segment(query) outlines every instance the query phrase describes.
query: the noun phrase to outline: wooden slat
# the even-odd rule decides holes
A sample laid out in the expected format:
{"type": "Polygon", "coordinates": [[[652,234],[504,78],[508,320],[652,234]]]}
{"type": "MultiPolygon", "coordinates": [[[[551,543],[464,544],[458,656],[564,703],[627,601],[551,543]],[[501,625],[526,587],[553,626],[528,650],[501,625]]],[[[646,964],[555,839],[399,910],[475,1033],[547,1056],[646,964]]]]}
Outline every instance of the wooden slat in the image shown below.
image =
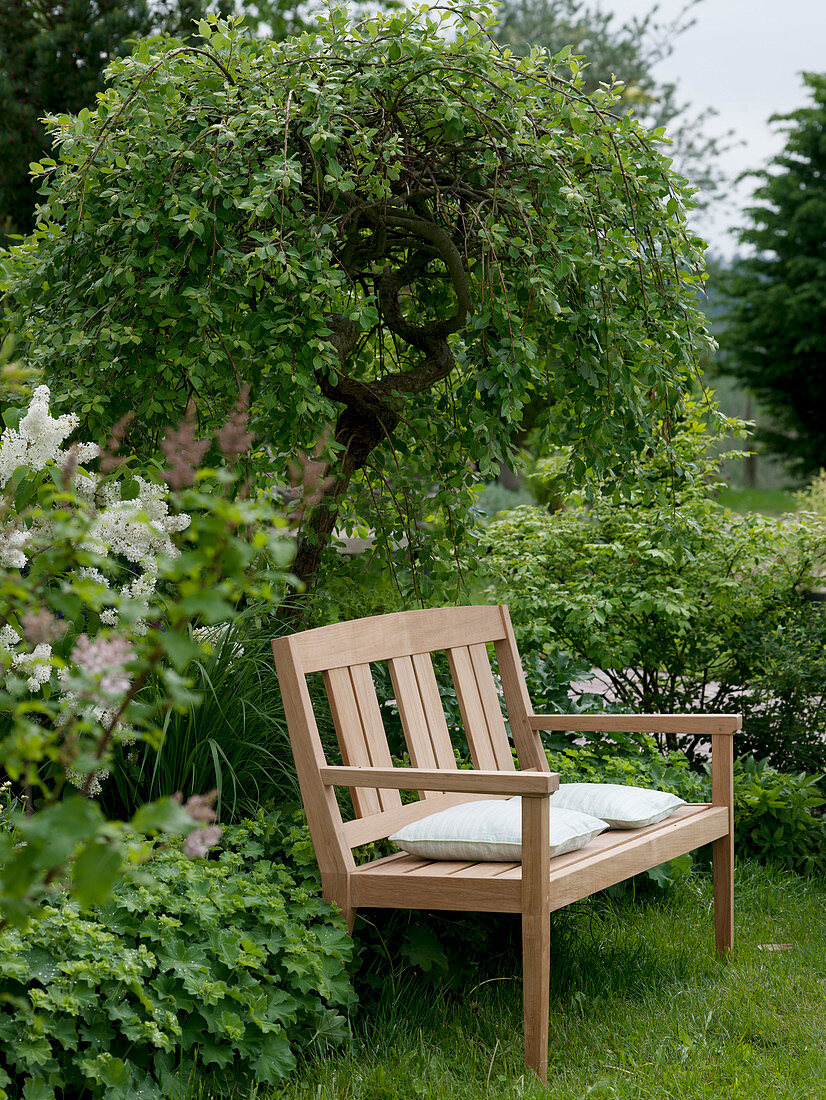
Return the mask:
{"type": "Polygon", "coordinates": [[[475,877],[496,878],[507,872],[517,872],[519,877],[521,877],[521,862],[510,862],[498,861],[483,864],[479,863],[475,864],[468,868],[464,868],[456,873],[458,877],[475,877]]]}
{"type": "Polygon", "coordinates": [[[293,635],[292,640],[305,674],[355,664],[364,664],[417,653],[424,653],[481,642],[495,641],[505,636],[498,607],[484,606],[470,606],[408,611],[354,621],[333,624],[293,635]]]}
{"type": "MultiPolygon", "coordinates": [[[[348,765],[393,768],[369,666],[355,666],[349,669],[331,669],[323,673],[343,761],[348,765]]],[[[356,815],[362,817],[400,807],[401,800],[397,790],[361,787],[351,790],[356,815]]]]}
{"type": "MultiPolygon", "coordinates": [[[[388,665],[409,753],[414,766],[424,768],[457,768],[429,653],[390,659],[388,665]]],[[[442,792],[422,791],[419,798],[434,799],[442,792]]]]}
{"type": "Polygon", "coordinates": [[[428,725],[431,745],[437,766],[441,768],[453,769],[457,767],[454,750],[445,719],[443,707],[430,654],[414,654],[411,659],[428,725]]]}
{"type": "MultiPolygon", "coordinates": [[[[499,912],[519,912],[521,908],[521,881],[505,881],[479,876],[472,877],[415,875],[403,872],[404,862],[399,862],[392,868],[370,871],[372,864],[357,869],[351,878],[351,890],[357,906],[405,909],[431,908],[455,911],[499,912]]],[[[479,864],[478,867],[487,868],[489,864],[479,864]]],[[[411,870],[414,857],[409,857],[411,870]]]]}
{"type": "Polygon", "coordinates": [[[475,769],[493,771],[500,770],[497,758],[490,737],[485,713],[479,693],[469,647],[463,646],[448,649],[448,658],[461,715],[473,762],[475,769]]]}
{"type": "Polygon", "coordinates": [[[503,717],[499,697],[491,668],[486,646],[482,644],[468,646],[479,695],[487,726],[489,739],[497,766],[501,770],[515,770],[514,760],[503,717]]]}
{"type": "MultiPolygon", "coordinates": [[[[349,669],[333,669],[324,672],[323,677],[343,762],[347,765],[356,766],[360,765],[369,766],[371,760],[351,679],[349,669]]],[[[381,811],[378,791],[374,788],[351,788],[354,809],[358,817],[364,817],[381,811]]]]}
{"type": "Polygon", "coordinates": [[[741,728],[742,716],[737,714],[639,714],[617,715],[534,715],[529,718],[529,725],[536,730],[548,730],[606,732],[655,732],[707,736],[733,735],[741,728]]]}
{"type": "Polygon", "coordinates": [[[440,786],[450,791],[482,794],[519,795],[525,797],[541,797],[551,795],[559,786],[559,773],[545,773],[526,771],[463,770],[448,771],[395,767],[376,768],[340,766],[324,766],[319,769],[322,782],[331,786],[366,787],[376,786],[402,790],[422,788],[435,789],[440,786]]]}
{"type": "Polygon", "coordinates": [[[507,797],[488,794],[446,793],[428,799],[406,804],[397,809],[346,822],[342,825],[342,835],[346,844],[351,849],[389,836],[405,825],[456,805],[471,801],[490,800],[507,797]]]}
{"type": "Polygon", "coordinates": [[[510,618],[507,607],[499,607],[506,636],[495,643],[495,652],[510,726],[521,768],[549,771],[549,766],[539,733],[531,728],[529,718],[533,712],[510,618]]]}
{"type": "MultiPolygon", "coordinates": [[[[369,665],[352,665],[349,670],[364,730],[371,766],[376,767],[393,767],[393,761],[391,756],[369,665]]],[[[380,808],[383,812],[401,807],[401,797],[396,789],[378,789],[380,808]]]]}

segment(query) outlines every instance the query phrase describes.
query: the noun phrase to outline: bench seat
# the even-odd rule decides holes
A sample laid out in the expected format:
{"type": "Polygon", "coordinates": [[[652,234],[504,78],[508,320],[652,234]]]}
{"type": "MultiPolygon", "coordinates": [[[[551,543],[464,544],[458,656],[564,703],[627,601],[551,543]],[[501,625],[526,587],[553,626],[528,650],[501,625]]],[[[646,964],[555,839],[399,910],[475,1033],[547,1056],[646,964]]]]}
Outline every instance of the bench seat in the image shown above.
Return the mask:
{"type": "MultiPolygon", "coordinates": [[[[357,867],[351,878],[352,901],[355,906],[382,908],[501,912],[522,912],[522,863],[505,862],[434,861],[399,852],[357,867]]],[[[664,821],[641,829],[605,831],[580,850],[553,857],[550,861],[551,909],[555,910],[686,852],[686,835],[698,847],[725,836],[728,830],[727,808],[700,804],[687,804],[664,821]]]]}

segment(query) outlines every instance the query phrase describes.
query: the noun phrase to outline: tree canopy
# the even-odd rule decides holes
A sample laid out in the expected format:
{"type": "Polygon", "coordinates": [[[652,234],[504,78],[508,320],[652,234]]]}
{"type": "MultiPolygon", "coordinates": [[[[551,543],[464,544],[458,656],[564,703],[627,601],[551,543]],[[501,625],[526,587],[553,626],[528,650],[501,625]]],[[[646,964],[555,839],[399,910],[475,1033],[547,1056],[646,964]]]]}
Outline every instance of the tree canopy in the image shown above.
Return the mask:
{"type": "Polygon", "coordinates": [[[145,44],[109,68],[109,86],[93,111],[53,120],[61,162],[41,161],[47,196],[38,228],[2,263],[8,313],[28,362],[44,368],[56,399],[77,412],[98,438],[124,413],[133,410],[130,445],[147,453],[194,400],[205,431],[221,421],[245,384],[251,387],[251,424],[265,445],[257,466],[283,471],[288,456],[330,431],[325,446],[331,474],[296,562],[298,576],[311,580],[348,488],[359,491],[378,531],[410,536],[416,498],[437,492],[436,504],[456,502],[474,479],[508,461],[525,406],[541,394],[545,429],[572,446],[576,471],[626,472],[638,453],[659,441],[654,425],[677,409],[704,330],[691,290],[700,277],[702,242],[685,231],[684,213],[691,195],[652,139],[630,116],[613,114],[611,96],[601,88],[588,95],[554,73],[563,60],[538,50],[518,59],[491,41],[489,9],[466,9],[449,36],[438,18],[424,8],[351,23],[341,9],[286,44],[253,42],[231,23],[202,22],[200,45],[145,44]]]}
{"type": "Polygon", "coordinates": [[[657,79],[656,67],[673,53],[677,38],[694,25],[693,10],[701,0],[688,0],[677,14],[665,19],[654,2],[646,13],[620,21],[610,8],[586,0],[503,0],[495,38],[521,56],[539,45],[554,56],[567,46],[582,60],[579,75],[584,90],[590,91],[619,82],[615,111],[631,111],[649,130],[665,126],[674,167],[688,178],[697,189],[696,204],[703,208],[724,181],[718,158],[730,136],[709,136],[706,123],[718,113],[713,107],[694,113],[690,105],[680,100],[677,84],[657,79]]]}
{"type": "Polygon", "coordinates": [[[772,121],[782,123],[787,131],[785,149],[755,175],[760,182],[755,191],[756,205],[747,210],[750,223],[739,233],[740,243],[755,251],[737,260],[722,285],[728,299],[726,326],[719,337],[724,356],[718,369],[739,379],[753,392],[772,419],[771,427],[761,427],[756,436],[770,449],[785,459],[796,473],[811,476],[826,464],[826,422],[823,411],[826,395],[826,140],[826,74],[803,74],[813,102],[789,114],[774,116],[772,121]]]}

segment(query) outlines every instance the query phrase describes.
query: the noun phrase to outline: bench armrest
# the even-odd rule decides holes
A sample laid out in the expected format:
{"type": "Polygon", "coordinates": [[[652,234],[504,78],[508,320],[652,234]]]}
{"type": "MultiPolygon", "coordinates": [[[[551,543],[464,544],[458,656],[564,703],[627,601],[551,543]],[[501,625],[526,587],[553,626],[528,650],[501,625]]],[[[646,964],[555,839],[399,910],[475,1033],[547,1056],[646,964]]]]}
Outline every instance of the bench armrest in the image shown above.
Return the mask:
{"type": "Polygon", "coordinates": [[[464,793],[500,795],[520,795],[528,797],[547,797],[559,787],[559,774],[535,771],[501,771],[407,768],[395,767],[325,766],[320,769],[321,781],[328,786],[369,787],[386,789],[415,790],[429,790],[464,793]]]}
{"type": "Polygon", "coordinates": [[[733,736],[742,726],[741,714],[637,714],[621,715],[615,714],[579,715],[550,714],[529,716],[530,727],[535,730],[610,732],[669,733],[700,736],[733,736]]]}

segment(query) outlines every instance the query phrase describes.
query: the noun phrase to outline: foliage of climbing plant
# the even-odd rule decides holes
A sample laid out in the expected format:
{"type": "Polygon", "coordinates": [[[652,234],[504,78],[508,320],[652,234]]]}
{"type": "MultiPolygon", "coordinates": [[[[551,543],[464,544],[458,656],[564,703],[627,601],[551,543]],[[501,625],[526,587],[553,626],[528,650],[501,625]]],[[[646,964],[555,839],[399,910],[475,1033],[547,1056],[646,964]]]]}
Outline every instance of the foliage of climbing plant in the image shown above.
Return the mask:
{"type": "Polygon", "coordinates": [[[417,543],[421,501],[437,486],[428,508],[451,507],[461,536],[461,505],[473,481],[510,457],[526,408],[540,406],[542,426],[572,448],[572,468],[626,474],[662,419],[674,414],[705,332],[692,292],[701,275],[703,243],[685,229],[691,192],[650,135],[628,114],[613,115],[611,92],[577,88],[578,60],[567,58],[574,79],[558,79],[554,67],[567,62],[538,49],[521,59],[493,44],[491,10],[472,5],[453,15],[423,6],[350,24],[343,9],[319,18],[317,29],[281,44],[253,42],[231,21],[202,21],[198,46],[166,41],[140,44],[133,57],[115,61],[94,109],[50,120],[59,152],[33,169],[43,177],[42,219],[32,237],[5,256],[1,270],[8,314],[28,360],[45,368],[57,399],[75,403],[92,435],[134,407],[128,443],[147,453],[194,398],[206,430],[221,420],[243,381],[251,385],[252,428],[271,446],[258,465],[284,466],[297,441],[309,448],[332,423],[325,449],[332,473],[295,560],[296,575],[311,582],[335,522],[367,515],[382,546],[417,543]]]}

